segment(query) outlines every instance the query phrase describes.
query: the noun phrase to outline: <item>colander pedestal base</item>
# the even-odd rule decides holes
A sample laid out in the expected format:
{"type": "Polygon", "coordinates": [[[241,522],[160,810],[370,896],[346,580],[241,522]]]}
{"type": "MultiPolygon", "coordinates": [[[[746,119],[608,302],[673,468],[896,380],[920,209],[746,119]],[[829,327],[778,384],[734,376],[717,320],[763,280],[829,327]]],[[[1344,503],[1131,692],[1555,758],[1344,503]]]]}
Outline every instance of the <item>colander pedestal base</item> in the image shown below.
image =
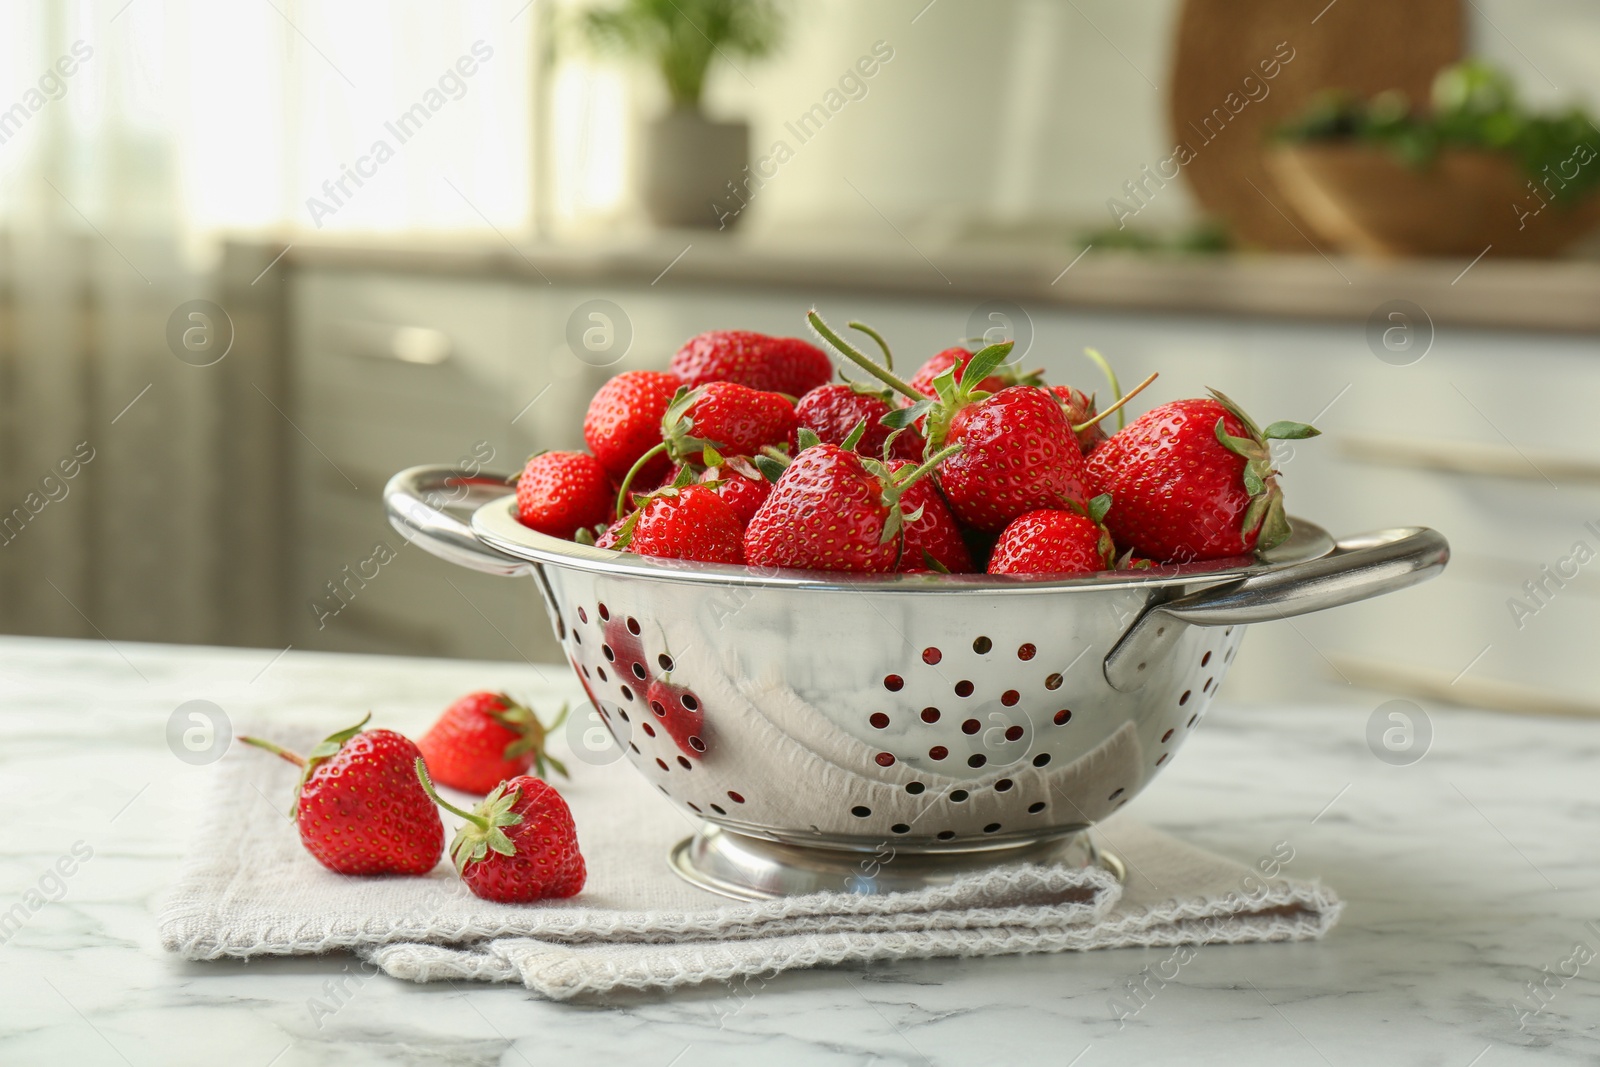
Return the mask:
{"type": "Polygon", "coordinates": [[[673,871],[693,885],[733,899],[760,900],[828,891],[873,894],[909,891],[947,884],[959,877],[997,866],[1022,863],[1078,866],[1100,865],[1121,880],[1126,874],[1120,858],[1096,846],[1087,831],[1035,842],[969,851],[913,852],[897,851],[887,844],[874,852],[800,846],[768,841],[709,825],[697,834],[675,844],[667,857],[673,871]]]}

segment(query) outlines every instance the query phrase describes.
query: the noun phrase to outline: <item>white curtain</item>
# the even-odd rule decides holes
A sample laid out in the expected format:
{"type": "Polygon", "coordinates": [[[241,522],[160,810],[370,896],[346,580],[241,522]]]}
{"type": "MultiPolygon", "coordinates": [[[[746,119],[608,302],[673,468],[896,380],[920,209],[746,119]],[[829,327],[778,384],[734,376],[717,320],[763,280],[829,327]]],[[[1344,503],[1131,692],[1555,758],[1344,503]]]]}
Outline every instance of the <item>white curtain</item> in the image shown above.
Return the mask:
{"type": "MultiPolygon", "coordinates": [[[[168,320],[185,301],[218,297],[210,275],[223,236],[243,234],[285,245],[323,233],[465,231],[524,237],[532,217],[533,42],[536,5],[508,2],[312,3],[300,0],[7,0],[0,8],[0,627],[15,632],[188,641],[269,641],[276,630],[270,591],[239,579],[240,571],[273,573],[271,539],[232,536],[257,524],[282,527],[282,487],[273,485],[268,424],[294,409],[261,309],[238,309],[236,350],[205,368],[178,359],[168,341],[168,320]],[[253,588],[260,594],[241,604],[228,591],[253,588]]],[[[233,279],[237,289],[254,295],[271,287],[270,279],[233,279]]]]}

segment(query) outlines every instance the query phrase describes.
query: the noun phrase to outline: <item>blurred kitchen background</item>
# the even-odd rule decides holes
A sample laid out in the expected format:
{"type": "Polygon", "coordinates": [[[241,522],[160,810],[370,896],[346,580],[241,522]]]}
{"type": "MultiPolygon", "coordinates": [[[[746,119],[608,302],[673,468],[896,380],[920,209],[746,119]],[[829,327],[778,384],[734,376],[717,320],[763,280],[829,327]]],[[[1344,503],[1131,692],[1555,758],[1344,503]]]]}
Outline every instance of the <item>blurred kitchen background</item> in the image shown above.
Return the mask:
{"type": "Polygon", "coordinates": [[[559,655],[531,585],[465,572],[408,547],[384,522],[378,494],[392,472],[419,462],[459,462],[510,473],[532,450],[575,445],[587,396],[617,370],[661,366],[683,339],[712,327],[803,334],[806,309],[876,324],[908,364],[962,338],[999,330],[1034,364],[1090,389],[1102,386],[1081,348],[1096,346],[1132,381],[1159,369],[1161,398],[1222,386],[1263,419],[1314,420],[1326,433],[1279,456],[1291,509],[1342,533],[1417,522],[1449,535],[1456,559],[1444,579],[1392,598],[1258,629],[1237,660],[1229,698],[1265,700],[1344,690],[1553,713],[1600,714],[1591,642],[1600,592],[1600,448],[1589,429],[1600,390],[1600,267],[1592,237],[1600,172],[1600,8],[1574,0],[959,0],[336,2],[328,0],[7,0],[0,25],[0,626],[11,633],[546,661],[559,655]]]}

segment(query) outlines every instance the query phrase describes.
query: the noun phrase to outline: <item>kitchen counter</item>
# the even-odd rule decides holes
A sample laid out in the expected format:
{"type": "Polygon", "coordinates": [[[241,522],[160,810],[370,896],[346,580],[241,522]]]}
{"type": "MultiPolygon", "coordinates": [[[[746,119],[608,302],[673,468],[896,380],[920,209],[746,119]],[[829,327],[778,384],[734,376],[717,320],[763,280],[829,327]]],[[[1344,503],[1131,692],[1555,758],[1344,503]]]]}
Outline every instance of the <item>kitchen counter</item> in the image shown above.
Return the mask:
{"type": "Polygon", "coordinates": [[[241,243],[231,246],[228,273],[243,291],[273,263],[280,269],[315,267],[495,279],[578,287],[654,286],[669,289],[691,286],[926,297],[930,300],[1004,299],[1031,309],[1055,306],[1104,311],[1187,313],[1364,322],[1382,305],[1401,299],[1421,307],[1435,326],[1574,333],[1600,333],[1600,261],[1499,258],[1490,250],[1479,259],[1375,261],[1316,253],[1206,255],[1150,254],[1042,242],[955,241],[885,231],[880,240],[858,236],[765,238],[696,231],[571,243],[515,244],[508,240],[297,238],[291,243],[241,243]]]}
{"type": "Polygon", "coordinates": [[[197,820],[194,809],[213,768],[176,759],[164,733],[175,708],[190,700],[211,700],[235,720],[280,710],[344,725],[371,708],[381,724],[416,732],[451,698],[473,688],[509,688],[538,702],[579,695],[563,669],[520,665],[1,638],[0,785],[8,827],[0,839],[0,913],[37,891],[54,898],[0,935],[0,1058],[9,1063],[269,1065],[623,1063],[652,1067],[719,1063],[964,1064],[1431,1064],[1596,1063],[1600,1053],[1600,856],[1595,850],[1594,768],[1600,760],[1600,736],[1591,724],[1432,709],[1432,748],[1420,762],[1398,767],[1376,757],[1366,737],[1376,701],[1356,695],[1339,707],[1247,708],[1220,702],[1177,763],[1134,803],[1134,815],[1245,863],[1287,841],[1290,876],[1323,878],[1349,903],[1341,924],[1321,943],[1205,947],[1120,1026],[1109,1002],[1171,950],[861,965],[781,975],[740,994],[721,986],[566,1004],[535,1001],[520,987],[421,985],[361,976],[348,956],[188,964],[162,952],[153,917],[197,820]],[[352,991],[333,1015],[314,1015],[309,1003],[338,978],[352,991]],[[50,874],[63,856],[76,856],[65,879],[50,874]]]}

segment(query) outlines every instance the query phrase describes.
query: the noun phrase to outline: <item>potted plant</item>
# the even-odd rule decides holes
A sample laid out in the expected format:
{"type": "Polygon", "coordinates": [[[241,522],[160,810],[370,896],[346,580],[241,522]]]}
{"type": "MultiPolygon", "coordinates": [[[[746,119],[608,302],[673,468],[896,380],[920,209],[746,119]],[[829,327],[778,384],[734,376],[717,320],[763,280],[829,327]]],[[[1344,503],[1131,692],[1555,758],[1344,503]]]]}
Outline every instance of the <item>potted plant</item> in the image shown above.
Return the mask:
{"type": "Polygon", "coordinates": [[[583,34],[596,49],[648,61],[659,71],[670,99],[669,111],[647,123],[642,140],[641,197],[654,223],[667,227],[723,227],[729,211],[718,206],[732,199],[729,182],[739,183],[749,159],[749,128],[745,122],[718,122],[705,115],[702,104],[708,71],[718,58],[729,63],[766,56],[777,47],[784,27],[777,0],[622,0],[617,4],[591,8],[580,15],[583,34]]]}
{"type": "Polygon", "coordinates": [[[1600,224],[1600,130],[1582,109],[1536,114],[1522,106],[1504,73],[1474,61],[1441,70],[1434,84],[1430,109],[1414,109],[1402,94],[1390,91],[1365,101],[1344,93],[1325,93],[1300,117],[1277,131],[1277,145],[1268,157],[1274,178],[1290,202],[1320,235],[1341,249],[1382,256],[1409,255],[1476,256],[1492,247],[1496,255],[1551,255],[1600,224]]]}

